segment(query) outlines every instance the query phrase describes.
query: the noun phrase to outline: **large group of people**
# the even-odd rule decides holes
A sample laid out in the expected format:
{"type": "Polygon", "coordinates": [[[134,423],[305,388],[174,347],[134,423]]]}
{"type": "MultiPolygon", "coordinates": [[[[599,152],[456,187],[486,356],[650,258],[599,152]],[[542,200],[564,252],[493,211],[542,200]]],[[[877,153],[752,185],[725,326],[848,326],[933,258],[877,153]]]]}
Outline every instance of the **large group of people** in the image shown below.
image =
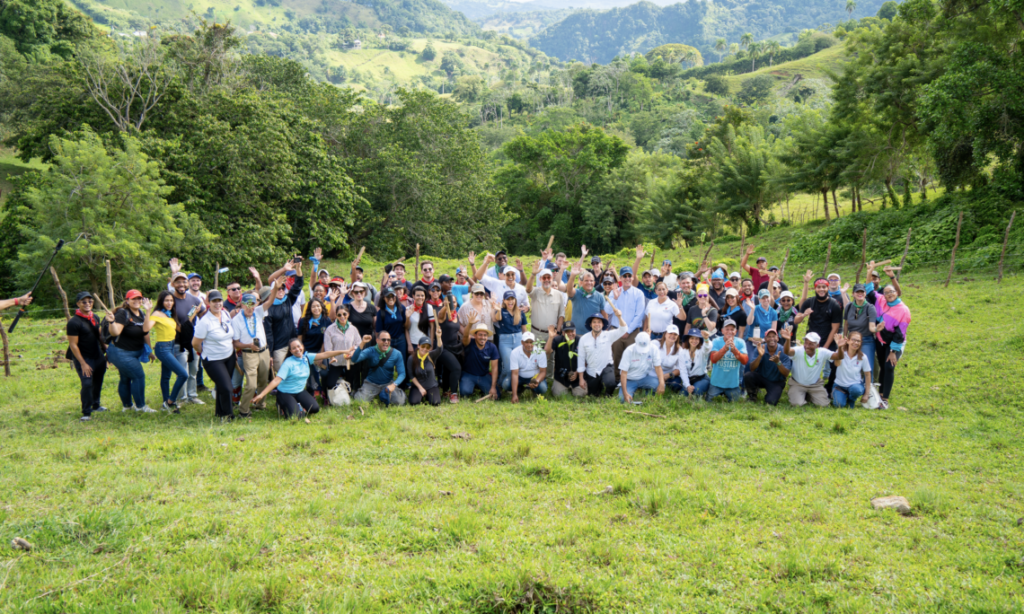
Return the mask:
{"type": "MultiPolygon", "coordinates": [[[[274,395],[280,416],[304,418],[321,410],[343,388],[356,403],[377,400],[384,405],[457,403],[478,393],[496,401],[504,394],[515,404],[528,395],[614,396],[624,403],[640,403],[643,395],[670,395],[710,401],[720,396],[732,403],[742,398],[775,406],[787,391],[790,405],[851,406],[876,394],[875,405],[886,409],[911,319],[893,268],[868,265],[866,282],[845,286],[837,273],[817,278],[807,270],[798,301],[778,269],[762,257],[748,264],[756,249],[750,245],[736,270],[703,262],[693,271],[678,271],[668,259],[659,268],[641,269],[646,252],[638,245],[634,263],[614,270],[584,248],[577,260],[547,248],[528,268],[502,251],[478,259],[474,253],[452,274],[436,275],[434,262],[417,260],[418,278],[408,279],[404,260],[388,264],[378,284],[367,282],[358,257],[344,278],[322,270],[320,249],[307,259],[313,266],[308,280],[303,257],[293,257],[264,281],[254,267],[248,279],[203,292],[201,275],[184,273],[172,259],[168,285],[152,303],[137,290],[128,290],[123,304],[98,316],[93,295],[82,291],[75,298],[76,311],[67,324],[68,356],[81,380],[82,421],[104,409],[99,398],[109,363],[119,373],[118,393],[123,411],[156,412],[147,402],[144,363],[156,358],[161,364],[161,411],[178,413],[183,404],[203,404],[198,396],[203,375],[214,384],[215,414],[227,421],[266,408],[266,397],[274,395]]],[[[0,302],[0,307],[32,300],[28,296],[0,302]]]]}

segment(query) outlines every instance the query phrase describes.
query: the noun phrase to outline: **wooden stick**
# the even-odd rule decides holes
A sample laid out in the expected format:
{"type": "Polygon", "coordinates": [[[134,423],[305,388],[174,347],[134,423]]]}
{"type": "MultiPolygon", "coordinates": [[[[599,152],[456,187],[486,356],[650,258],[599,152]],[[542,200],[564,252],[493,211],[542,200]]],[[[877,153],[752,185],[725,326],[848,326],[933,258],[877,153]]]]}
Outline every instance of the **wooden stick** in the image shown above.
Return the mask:
{"type": "Polygon", "coordinates": [[[109,313],[110,309],[105,305],[99,297],[94,295],[93,298],[94,298],[94,302],[98,304],[104,311],[109,313]]]}
{"type": "Polygon", "coordinates": [[[627,411],[624,412],[627,414],[640,415],[648,417],[657,418],[662,418],[666,417],[665,415],[651,414],[642,412],[632,411],[627,411]]]}
{"type": "Polygon", "coordinates": [[[106,273],[106,279],[108,291],[108,296],[110,304],[113,305],[115,304],[114,292],[112,284],[112,279],[110,261],[106,259],[105,263],[106,273]]]}
{"type": "Polygon", "coordinates": [[[865,266],[866,258],[866,248],[867,230],[864,228],[862,236],[862,256],[861,263],[858,269],[856,274],[855,283],[860,283],[860,276],[865,266]]]}
{"type": "Polygon", "coordinates": [[[478,403],[485,400],[491,400],[491,397],[487,394],[474,401],[474,403],[478,403]]]}
{"type": "Polygon", "coordinates": [[[745,226],[741,226],[741,243],[739,255],[739,260],[741,260],[744,254],[745,244],[745,226]]]}
{"type": "MultiPolygon", "coordinates": [[[[652,250],[649,267],[649,269],[653,270],[655,261],[656,247],[656,245],[652,250]]],[[[643,276],[639,273],[639,272],[635,273],[641,277],[643,276]]]]}
{"type": "Polygon", "coordinates": [[[704,255],[703,260],[702,258],[701,263],[706,262],[714,246],[714,242],[712,239],[712,241],[704,255]]]}
{"type": "Polygon", "coordinates": [[[549,240],[546,248],[545,251],[550,250],[552,247],[555,236],[551,235],[549,238],[549,240]]]}
{"type": "Polygon", "coordinates": [[[215,264],[215,272],[213,288],[218,290],[219,286],[219,262],[218,262],[216,263],[215,264]]]}
{"type": "MultiPolygon", "coordinates": [[[[911,237],[912,227],[908,229],[905,247],[900,263],[901,269],[905,264],[906,259],[908,254],[911,237]]],[[[897,275],[897,280],[899,280],[900,275],[897,275]]]]}
{"type": "Polygon", "coordinates": [[[958,222],[955,241],[951,254],[951,260],[949,272],[944,287],[948,288],[955,266],[956,251],[958,247],[960,238],[960,233],[963,216],[963,212],[961,211],[958,217],[958,222]]]}
{"type": "Polygon", "coordinates": [[[60,283],[58,275],[54,267],[50,266],[50,271],[55,282],[58,291],[61,297],[66,320],[70,320],[71,315],[70,314],[67,296],[60,283]]]}
{"type": "Polygon", "coordinates": [[[1015,216],[1015,210],[1012,214],[1005,233],[999,264],[999,269],[997,283],[1001,282],[1003,275],[1003,265],[1008,242],[1009,235],[1015,216]]]}
{"type": "Polygon", "coordinates": [[[826,259],[822,275],[822,277],[826,277],[828,269],[829,264],[832,245],[831,240],[828,245],[826,259]]]}
{"type": "Polygon", "coordinates": [[[4,363],[4,370],[6,378],[11,376],[10,363],[9,342],[6,330],[1,321],[0,323],[0,338],[2,338],[2,342],[4,363]]]}
{"type": "Polygon", "coordinates": [[[780,282],[784,278],[784,274],[786,265],[790,254],[790,248],[787,247],[786,255],[785,256],[781,268],[780,266],[779,276],[780,282]]]}

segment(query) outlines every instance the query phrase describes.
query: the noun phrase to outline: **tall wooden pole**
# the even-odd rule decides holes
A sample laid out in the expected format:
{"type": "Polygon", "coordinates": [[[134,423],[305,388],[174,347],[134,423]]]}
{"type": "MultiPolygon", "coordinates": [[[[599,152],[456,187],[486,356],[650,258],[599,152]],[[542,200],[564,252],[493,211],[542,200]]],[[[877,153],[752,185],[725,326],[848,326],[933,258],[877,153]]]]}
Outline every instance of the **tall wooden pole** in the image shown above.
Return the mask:
{"type": "Polygon", "coordinates": [[[1015,210],[1012,214],[1005,233],[999,264],[999,271],[997,281],[997,283],[1001,282],[1003,275],[1003,267],[1005,255],[1008,243],[1009,234],[1015,217],[1015,210]]]}
{"type": "Polygon", "coordinates": [[[109,304],[112,309],[115,304],[114,293],[112,282],[112,277],[110,261],[106,259],[105,263],[106,275],[106,281],[108,290],[108,294],[109,304]]]}
{"type": "Polygon", "coordinates": [[[2,322],[0,322],[0,338],[2,338],[2,344],[4,363],[4,370],[6,378],[11,376],[10,363],[10,357],[8,336],[5,328],[2,322]]]}
{"type": "Polygon", "coordinates": [[[822,277],[826,277],[830,260],[832,244],[831,240],[828,245],[826,259],[822,275],[822,277]]]}
{"type": "Polygon", "coordinates": [[[215,289],[219,289],[219,262],[215,264],[214,282],[213,287],[215,289]]]}
{"type": "Polygon", "coordinates": [[[958,222],[955,241],[951,254],[951,259],[949,272],[944,287],[948,288],[955,266],[956,251],[958,247],[960,238],[960,234],[963,216],[963,212],[961,211],[958,217],[958,222]]]}
{"type": "Polygon", "coordinates": [[[780,268],[780,272],[779,276],[780,282],[784,277],[785,269],[790,253],[790,248],[787,247],[786,255],[785,256],[781,267],[780,268]]]}
{"type": "Polygon", "coordinates": [[[58,275],[54,267],[50,266],[50,271],[53,277],[56,286],[62,300],[63,308],[65,314],[66,320],[70,320],[71,315],[69,310],[69,306],[67,296],[60,283],[58,275]]]}

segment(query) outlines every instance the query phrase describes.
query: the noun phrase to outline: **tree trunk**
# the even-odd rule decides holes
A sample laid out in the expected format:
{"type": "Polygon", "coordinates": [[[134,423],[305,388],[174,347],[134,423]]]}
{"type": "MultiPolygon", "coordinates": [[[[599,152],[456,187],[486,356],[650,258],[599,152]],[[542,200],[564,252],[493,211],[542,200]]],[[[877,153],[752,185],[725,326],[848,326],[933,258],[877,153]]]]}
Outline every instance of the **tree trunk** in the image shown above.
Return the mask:
{"type": "Polygon", "coordinates": [[[892,186],[891,178],[886,178],[885,183],[886,190],[893,208],[898,209],[900,204],[897,196],[892,186]]]}
{"type": "Polygon", "coordinates": [[[830,221],[829,205],[828,192],[828,188],[822,188],[821,193],[822,191],[824,207],[825,221],[828,222],[830,221]]]}
{"type": "Polygon", "coordinates": [[[832,191],[833,203],[834,206],[836,219],[840,218],[839,208],[837,199],[836,195],[836,191],[833,187],[832,191]]]}

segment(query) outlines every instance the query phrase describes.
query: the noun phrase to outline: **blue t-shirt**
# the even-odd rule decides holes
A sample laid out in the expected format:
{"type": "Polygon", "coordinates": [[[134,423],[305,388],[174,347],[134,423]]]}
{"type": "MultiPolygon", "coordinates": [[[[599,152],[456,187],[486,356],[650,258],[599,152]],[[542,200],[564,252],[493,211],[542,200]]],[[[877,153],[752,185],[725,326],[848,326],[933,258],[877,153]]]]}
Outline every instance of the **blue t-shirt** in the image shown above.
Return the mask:
{"type": "Polygon", "coordinates": [[[754,308],[754,322],[753,326],[749,326],[745,332],[746,338],[753,338],[754,334],[753,327],[760,327],[760,334],[759,338],[763,339],[767,331],[771,328],[771,324],[778,321],[778,312],[773,308],[769,308],[766,314],[759,305],[754,308]]]}
{"type": "Polygon", "coordinates": [[[497,347],[490,341],[486,342],[483,349],[478,348],[475,341],[466,346],[463,372],[467,373],[474,376],[482,376],[490,374],[490,360],[499,360],[499,353],[497,347]]]}
{"type": "MultiPolygon", "coordinates": [[[[763,376],[767,380],[773,382],[783,382],[787,379],[780,373],[776,364],[770,360],[771,355],[766,349],[765,354],[761,358],[756,372],[763,376]]],[[[792,360],[783,350],[783,345],[779,344],[775,353],[780,357],[780,362],[787,370],[792,371],[792,360]]],[[[752,348],[753,354],[748,357],[750,365],[757,357],[757,353],[756,348],[752,348]]]]}
{"type": "Polygon", "coordinates": [[[595,290],[589,297],[585,293],[582,288],[577,288],[572,299],[572,320],[576,327],[577,331],[586,331],[586,320],[591,316],[603,311],[606,305],[605,296],[595,290]]]}
{"type": "Polygon", "coordinates": [[[282,381],[276,388],[282,392],[292,394],[296,394],[304,390],[310,373],[310,366],[315,360],[315,353],[306,352],[303,359],[297,358],[290,354],[283,362],[277,372],[277,377],[281,377],[282,381]]]}
{"type": "MultiPolygon", "coordinates": [[[[728,350],[719,362],[714,363],[710,381],[711,385],[724,389],[736,388],[740,386],[743,365],[732,352],[728,350]]],[[[725,346],[725,337],[718,337],[713,343],[711,352],[717,352],[725,346]]],[[[734,343],[737,350],[743,354],[747,354],[745,342],[736,336],[734,343]]]]}
{"type": "Polygon", "coordinates": [[[451,287],[451,291],[457,301],[458,306],[461,307],[469,294],[471,285],[467,284],[453,284],[451,287]]]}
{"type": "Polygon", "coordinates": [[[520,316],[520,323],[519,327],[514,324],[514,316],[503,307],[501,311],[502,318],[500,322],[501,323],[495,322],[495,333],[499,335],[508,335],[522,332],[522,325],[525,321],[525,317],[522,313],[520,316]]]}

